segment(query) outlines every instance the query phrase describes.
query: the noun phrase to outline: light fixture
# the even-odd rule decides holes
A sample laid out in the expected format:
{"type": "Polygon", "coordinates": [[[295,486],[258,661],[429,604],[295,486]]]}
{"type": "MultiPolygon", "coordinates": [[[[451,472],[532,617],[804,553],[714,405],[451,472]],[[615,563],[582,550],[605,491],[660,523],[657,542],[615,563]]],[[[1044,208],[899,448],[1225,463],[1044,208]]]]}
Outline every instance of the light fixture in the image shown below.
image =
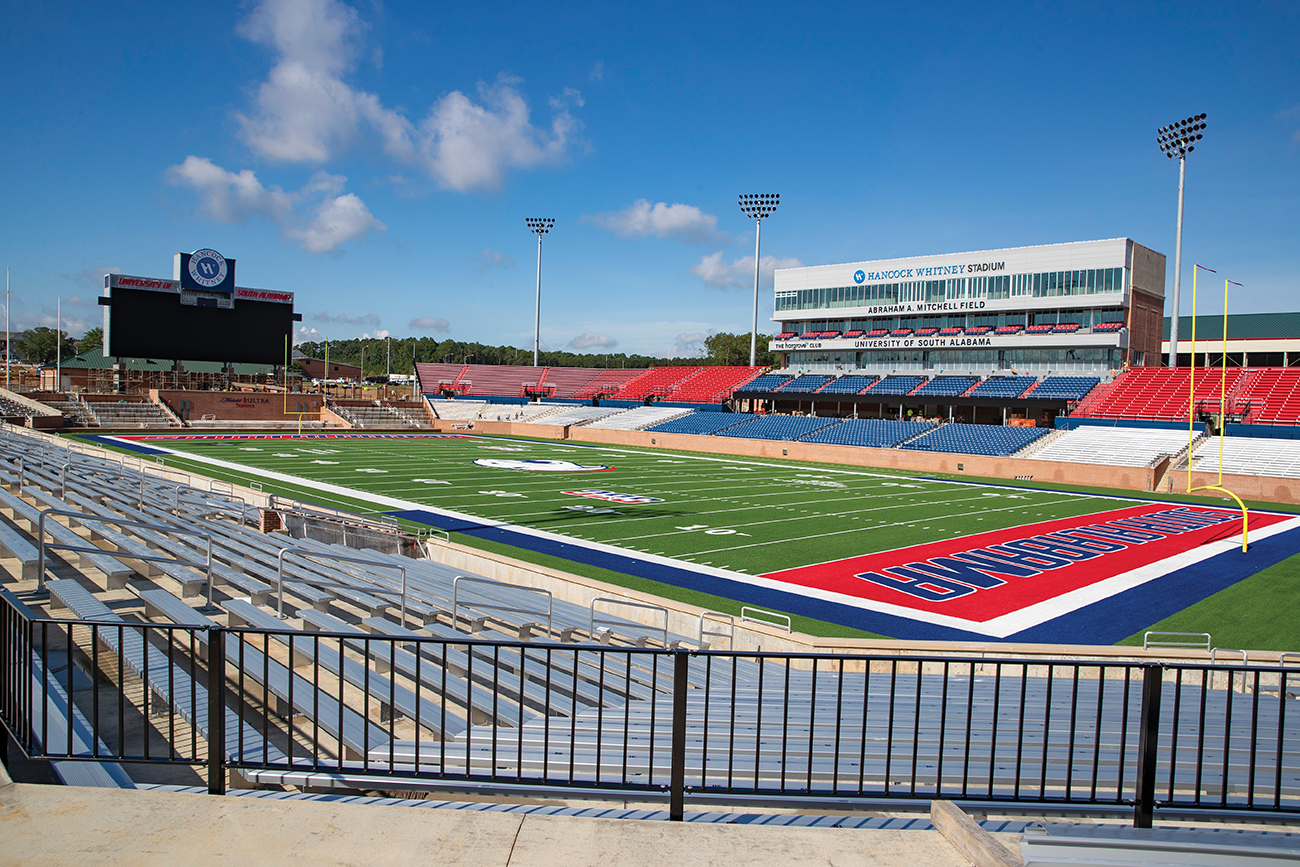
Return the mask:
{"type": "Polygon", "coordinates": [[[751,367],[756,365],[756,342],[758,315],[758,303],[760,260],[761,221],[772,215],[778,206],[780,198],[779,194],[740,194],[738,198],[739,207],[745,215],[756,222],[755,259],[752,332],[749,363],[751,367]]]}

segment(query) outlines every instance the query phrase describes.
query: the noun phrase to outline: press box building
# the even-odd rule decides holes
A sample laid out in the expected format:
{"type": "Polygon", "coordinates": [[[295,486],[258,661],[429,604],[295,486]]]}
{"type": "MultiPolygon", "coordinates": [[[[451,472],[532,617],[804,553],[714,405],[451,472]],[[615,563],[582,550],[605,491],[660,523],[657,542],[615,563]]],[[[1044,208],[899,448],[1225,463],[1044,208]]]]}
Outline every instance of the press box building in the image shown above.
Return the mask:
{"type": "Polygon", "coordinates": [[[781,327],[770,345],[786,369],[838,373],[856,370],[878,374],[896,372],[991,374],[1006,372],[1099,375],[1125,366],[1160,366],[1166,257],[1129,239],[1121,238],[776,270],[774,319],[781,327]]]}

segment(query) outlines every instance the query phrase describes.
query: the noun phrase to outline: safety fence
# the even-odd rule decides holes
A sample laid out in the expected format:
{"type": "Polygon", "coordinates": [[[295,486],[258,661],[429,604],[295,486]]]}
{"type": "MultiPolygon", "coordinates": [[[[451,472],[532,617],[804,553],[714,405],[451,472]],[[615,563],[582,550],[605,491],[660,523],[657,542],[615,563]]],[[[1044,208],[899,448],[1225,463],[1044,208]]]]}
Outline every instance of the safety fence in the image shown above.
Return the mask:
{"type": "Polygon", "coordinates": [[[224,793],[228,769],[252,782],[390,790],[417,784],[520,792],[583,790],[669,801],[670,815],[680,819],[687,800],[860,801],[946,799],[994,804],[1086,805],[1133,810],[1135,824],[1149,828],[1154,810],[1300,813],[1300,667],[700,651],[422,636],[39,618],[8,591],[0,590],[0,719],[28,757],[113,764],[168,763],[206,767],[211,792],[224,793]]]}

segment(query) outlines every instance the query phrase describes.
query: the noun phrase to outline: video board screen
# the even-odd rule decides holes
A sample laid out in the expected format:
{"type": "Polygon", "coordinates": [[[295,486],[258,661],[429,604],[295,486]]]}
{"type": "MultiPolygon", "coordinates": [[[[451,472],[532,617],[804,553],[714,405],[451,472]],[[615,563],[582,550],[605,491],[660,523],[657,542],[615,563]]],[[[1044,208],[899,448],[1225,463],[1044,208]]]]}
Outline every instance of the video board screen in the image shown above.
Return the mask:
{"type": "Polygon", "coordinates": [[[293,333],[294,313],[292,304],[240,297],[240,289],[232,306],[219,308],[213,300],[200,298],[195,305],[182,305],[180,295],[172,292],[131,289],[118,285],[112,288],[106,309],[104,326],[106,354],[111,357],[149,358],[276,365],[284,363],[285,337],[293,333]]]}

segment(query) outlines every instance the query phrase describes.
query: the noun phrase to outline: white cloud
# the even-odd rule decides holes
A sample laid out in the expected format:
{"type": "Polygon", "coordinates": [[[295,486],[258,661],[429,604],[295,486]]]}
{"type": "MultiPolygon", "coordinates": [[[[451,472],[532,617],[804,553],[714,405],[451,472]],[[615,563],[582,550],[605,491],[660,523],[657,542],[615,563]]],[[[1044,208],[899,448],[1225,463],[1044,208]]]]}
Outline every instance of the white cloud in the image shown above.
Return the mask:
{"type": "Polygon", "coordinates": [[[701,243],[726,242],[726,236],[717,231],[717,216],[706,213],[694,206],[679,203],[669,204],[662,202],[652,204],[646,199],[639,199],[622,211],[582,217],[581,221],[590,223],[613,232],[620,237],[675,237],[691,243],[701,243]]]}
{"type": "Polygon", "coordinates": [[[362,325],[377,326],[381,321],[379,316],[373,313],[360,316],[349,316],[343,313],[332,315],[327,310],[312,315],[311,320],[325,324],[339,323],[353,325],[362,325]]]}
{"type": "Polygon", "coordinates": [[[375,218],[361,199],[352,193],[338,195],[346,183],[346,177],[318,172],[296,193],[288,193],[277,186],[265,187],[253,171],[245,169],[237,173],[226,170],[206,158],[190,155],[180,164],[167,168],[166,177],[171,185],[188,187],[197,191],[200,199],[200,213],[219,222],[241,222],[250,217],[267,217],[278,225],[283,235],[309,252],[320,253],[333,251],[349,240],[363,236],[372,230],[385,233],[387,227],[375,218]],[[305,221],[295,213],[295,205],[314,201],[314,218],[305,221]]]}
{"type": "Polygon", "coordinates": [[[595,348],[612,349],[618,345],[618,340],[612,337],[588,331],[575,337],[568,343],[566,348],[574,351],[595,348]]]}
{"type": "Polygon", "coordinates": [[[456,89],[438,99],[418,124],[397,110],[386,108],[377,94],[356,90],[343,79],[355,67],[365,26],[354,9],[336,0],[262,0],[239,29],[243,36],[274,49],[277,61],[257,91],[253,112],[237,115],[242,140],[259,155],[275,161],[322,163],[357,143],[366,131],[378,136],[385,153],[402,164],[418,167],[444,187],[460,191],[500,188],[509,169],[557,163],[564,158],[579,126],[569,109],[583,105],[581,94],[571,87],[549,101],[554,114],[548,129],[532,125],[527,101],[517,89],[518,79],[501,76],[495,84],[478,83],[478,102],[456,89]]]}
{"type": "MultiPolygon", "coordinates": [[[[1300,104],[1297,104],[1281,110],[1276,113],[1276,117],[1288,125],[1292,125],[1300,121],[1300,104]]],[[[1300,128],[1296,128],[1291,135],[1291,140],[1293,143],[1300,144],[1300,128]]]]}
{"type": "Polygon", "coordinates": [[[362,339],[377,339],[382,340],[387,338],[390,336],[391,332],[385,329],[380,329],[373,332],[364,332],[361,336],[362,339]]]}
{"type": "Polygon", "coordinates": [[[669,357],[695,356],[701,354],[704,348],[704,341],[710,336],[704,332],[694,332],[690,333],[679,333],[675,339],[673,347],[669,353],[669,357]]]}
{"type": "Polygon", "coordinates": [[[258,180],[255,173],[248,169],[235,173],[218,166],[207,158],[190,155],[181,164],[169,167],[166,171],[167,181],[173,185],[190,187],[200,192],[200,212],[219,222],[240,222],[252,215],[267,216],[279,222],[292,214],[293,199],[278,186],[266,187],[258,180]]]}
{"type": "Polygon", "coordinates": [[[318,342],[322,335],[317,329],[304,326],[300,326],[294,336],[293,342],[295,346],[304,342],[318,342]]]}
{"type": "Polygon", "coordinates": [[[515,267],[516,261],[511,256],[487,249],[482,250],[482,261],[479,271],[485,271],[492,267],[515,267]]]}
{"type": "Polygon", "coordinates": [[[11,328],[16,331],[20,327],[24,329],[37,326],[43,326],[51,328],[59,327],[67,335],[84,333],[87,328],[98,325],[102,326],[102,321],[98,319],[93,323],[81,315],[71,315],[65,311],[49,310],[33,317],[31,314],[15,316],[11,328]]]}
{"type": "Polygon", "coordinates": [[[75,285],[93,287],[97,289],[102,288],[105,275],[111,273],[123,273],[119,267],[109,266],[95,266],[73,273],[60,272],[59,276],[75,285]]]}
{"type": "Polygon", "coordinates": [[[430,330],[442,333],[447,333],[450,329],[450,325],[447,319],[424,316],[410,320],[410,327],[420,329],[430,330]]]}
{"type": "Polygon", "coordinates": [[[299,241],[301,247],[309,252],[319,253],[332,251],[345,242],[364,235],[372,229],[381,232],[386,232],[386,226],[375,218],[361,199],[354,194],[349,193],[321,202],[316,209],[316,217],[303,229],[285,229],[286,236],[299,241]]]}
{"type": "Polygon", "coordinates": [[[598,83],[603,81],[605,71],[603,61],[596,61],[589,74],[589,78],[590,80],[598,83]]]}
{"type": "MultiPolygon", "coordinates": [[[[723,261],[724,252],[720,251],[701,258],[700,262],[690,268],[690,272],[700,277],[705,284],[713,288],[722,289],[733,287],[753,287],[754,259],[753,255],[735,259],[730,264],[723,261]]],[[[760,263],[760,288],[771,289],[773,284],[773,272],[777,269],[799,267],[803,264],[798,258],[780,258],[772,256],[762,256],[760,263]]]]}

